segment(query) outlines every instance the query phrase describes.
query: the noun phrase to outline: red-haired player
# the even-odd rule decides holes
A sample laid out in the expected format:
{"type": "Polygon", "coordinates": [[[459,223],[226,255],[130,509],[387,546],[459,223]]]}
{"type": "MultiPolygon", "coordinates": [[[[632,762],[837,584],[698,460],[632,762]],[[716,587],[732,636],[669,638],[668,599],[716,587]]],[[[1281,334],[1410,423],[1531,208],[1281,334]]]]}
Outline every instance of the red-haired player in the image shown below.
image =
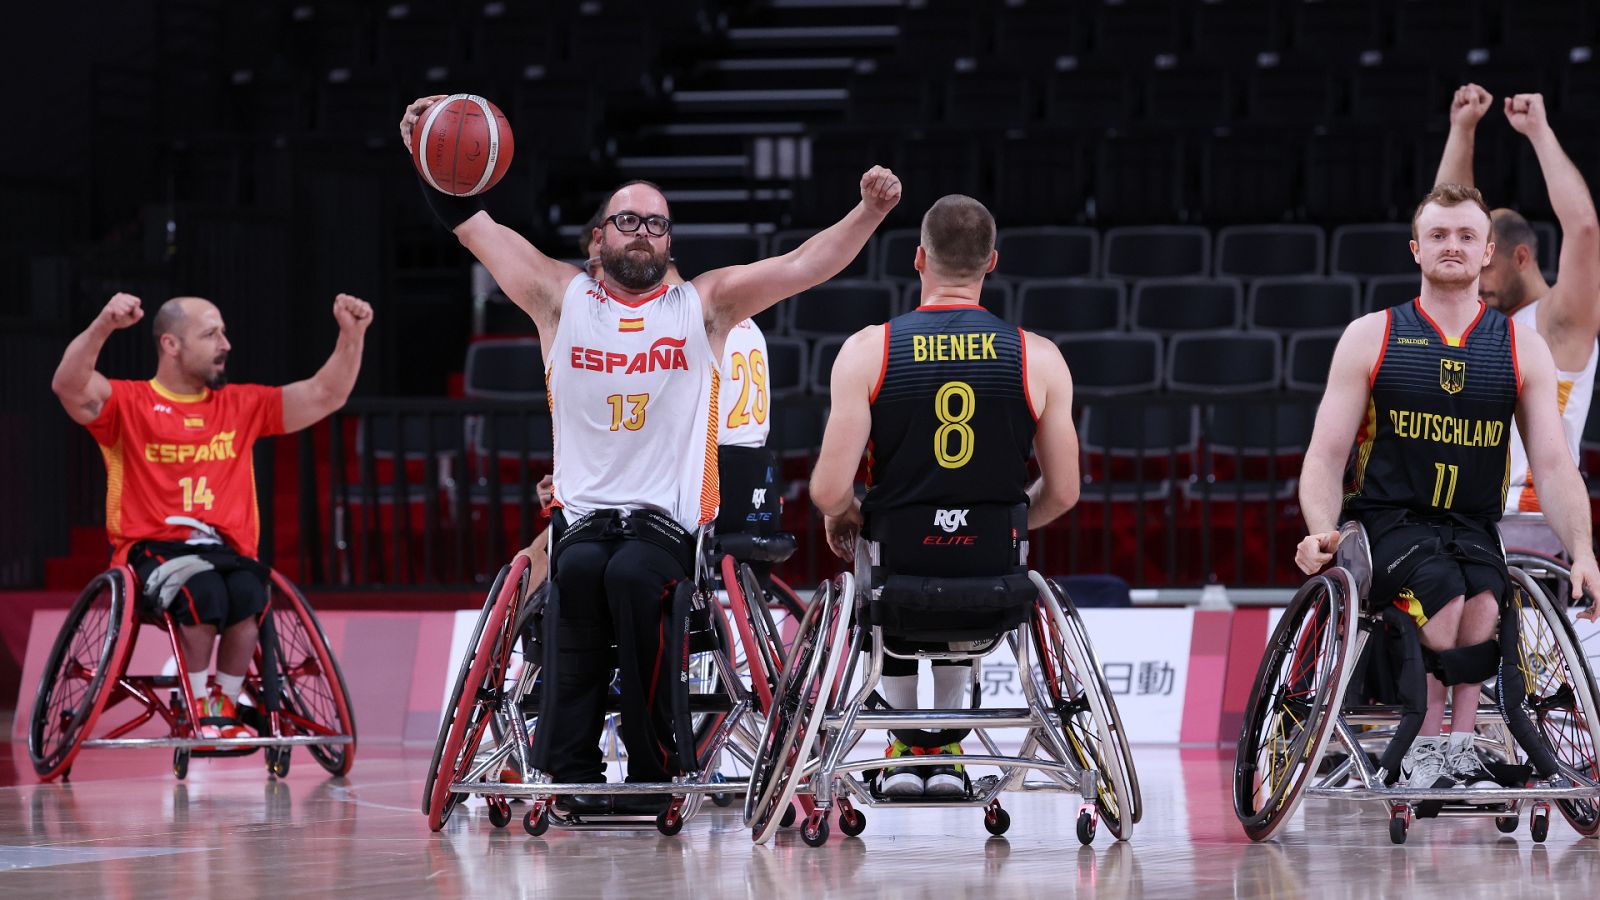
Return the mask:
{"type": "Polygon", "coordinates": [[[180,625],[190,684],[203,705],[202,735],[228,738],[241,733],[234,706],[257,641],[258,619],[265,607],[268,570],[255,561],[260,527],[251,448],[257,438],[297,431],[315,423],[344,405],[358,373],[372,307],[354,296],[339,294],[332,308],[340,333],[332,356],[313,377],[281,387],[226,384],[225,362],[231,349],[221,312],[205,298],[177,297],[162,304],[152,323],[159,360],[154,379],[111,381],[95,370],[99,351],[113,332],[137,324],[144,316],[139,297],[118,292],[90,326],[69,344],[51,384],[72,420],[86,426],[99,445],[108,469],[107,528],[115,563],[130,563],[148,595],[159,598],[180,625]],[[214,640],[221,633],[215,689],[206,691],[214,640]]]}

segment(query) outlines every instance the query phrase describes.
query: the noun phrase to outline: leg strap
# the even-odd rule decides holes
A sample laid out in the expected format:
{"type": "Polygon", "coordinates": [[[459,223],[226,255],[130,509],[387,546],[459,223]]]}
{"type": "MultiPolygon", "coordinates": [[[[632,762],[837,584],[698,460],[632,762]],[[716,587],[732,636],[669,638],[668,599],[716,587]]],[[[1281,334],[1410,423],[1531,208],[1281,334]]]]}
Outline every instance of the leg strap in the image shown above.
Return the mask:
{"type": "Polygon", "coordinates": [[[1383,610],[1387,646],[1397,683],[1397,691],[1402,712],[1393,737],[1378,762],[1385,774],[1385,784],[1392,785],[1399,779],[1401,762],[1420,730],[1427,707],[1427,687],[1422,649],[1418,628],[1409,615],[1390,605],[1383,610]]]}
{"type": "Polygon", "coordinates": [[[1500,646],[1497,640],[1492,639],[1480,643],[1451,649],[1436,651],[1424,648],[1423,652],[1427,670],[1447,686],[1482,682],[1494,676],[1501,662],[1500,646]]]}

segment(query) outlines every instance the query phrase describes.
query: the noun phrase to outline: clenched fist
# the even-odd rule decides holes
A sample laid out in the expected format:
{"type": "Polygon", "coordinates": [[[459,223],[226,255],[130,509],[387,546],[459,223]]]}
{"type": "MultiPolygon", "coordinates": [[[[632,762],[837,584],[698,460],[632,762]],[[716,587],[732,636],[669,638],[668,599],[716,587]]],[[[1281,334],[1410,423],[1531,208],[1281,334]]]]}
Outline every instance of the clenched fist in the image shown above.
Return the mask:
{"type": "Polygon", "coordinates": [[[141,320],[144,315],[139,297],[118,291],[108,302],[96,319],[113,330],[119,330],[132,326],[141,320]]]}
{"type": "Polygon", "coordinates": [[[1316,575],[1332,560],[1341,538],[1339,530],[1306,536],[1297,546],[1295,560],[1298,567],[1307,575],[1316,575]]]}
{"type": "Polygon", "coordinates": [[[1455,92],[1450,110],[1450,122],[1452,127],[1474,128],[1489,110],[1493,101],[1492,95],[1484,88],[1476,84],[1468,84],[1460,87],[1455,92]]]}
{"type": "Polygon", "coordinates": [[[336,296],[333,308],[333,314],[342,332],[361,336],[372,321],[372,308],[368,303],[352,295],[341,293],[336,296]]]}
{"type": "Polygon", "coordinates": [[[448,95],[430,95],[415,100],[407,108],[400,121],[399,125],[402,141],[408,152],[412,152],[412,134],[416,123],[421,116],[430,106],[446,97],[448,95]]]}
{"type": "Polygon", "coordinates": [[[1521,134],[1530,137],[1548,128],[1544,100],[1541,94],[1519,94],[1506,98],[1504,102],[1504,112],[1512,127],[1521,134]]]}
{"type": "Polygon", "coordinates": [[[860,186],[862,201],[871,211],[879,215],[885,215],[899,202],[901,195],[901,182],[891,170],[881,166],[874,166],[863,175],[860,186]]]}

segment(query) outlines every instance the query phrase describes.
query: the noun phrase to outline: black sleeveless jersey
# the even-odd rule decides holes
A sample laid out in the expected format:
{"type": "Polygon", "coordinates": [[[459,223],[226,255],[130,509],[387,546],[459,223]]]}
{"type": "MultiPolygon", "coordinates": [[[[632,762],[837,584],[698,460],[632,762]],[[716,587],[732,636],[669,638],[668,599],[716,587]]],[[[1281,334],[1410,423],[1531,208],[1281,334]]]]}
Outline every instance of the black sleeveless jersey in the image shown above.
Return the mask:
{"type": "Polygon", "coordinates": [[[1028,463],[1036,425],[1027,394],[1024,347],[1020,330],[978,306],[920,307],[886,324],[885,364],[871,400],[872,420],[868,453],[868,490],[863,505],[864,513],[920,504],[1025,504],[1028,463]]]}
{"type": "Polygon", "coordinates": [[[1520,387],[1512,324],[1506,316],[1485,306],[1459,339],[1448,340],[1416,301],[1389,309],[1384,346],[1372,377],[1370,406],[1357,438],[1345,508],[1352,513],[1404,509],[1420,516],[1495,521],[1501,517],[1508,485],[1510,436],[1520,387]]]}

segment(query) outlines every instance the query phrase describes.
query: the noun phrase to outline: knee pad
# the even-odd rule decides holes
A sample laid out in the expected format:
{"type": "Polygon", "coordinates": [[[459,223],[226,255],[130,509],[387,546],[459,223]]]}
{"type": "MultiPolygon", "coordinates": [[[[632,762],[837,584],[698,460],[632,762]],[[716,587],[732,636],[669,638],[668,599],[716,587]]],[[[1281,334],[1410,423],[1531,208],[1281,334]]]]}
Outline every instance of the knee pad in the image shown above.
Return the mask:
{"type": "Polygon", "coordinates": [[[1499,641],[1491,639],[1480,643],[1439,651],[1423,650],[1428,669],[1446,686],[1481,682],[1495,676],[1501,660],[1499,641]]]}

